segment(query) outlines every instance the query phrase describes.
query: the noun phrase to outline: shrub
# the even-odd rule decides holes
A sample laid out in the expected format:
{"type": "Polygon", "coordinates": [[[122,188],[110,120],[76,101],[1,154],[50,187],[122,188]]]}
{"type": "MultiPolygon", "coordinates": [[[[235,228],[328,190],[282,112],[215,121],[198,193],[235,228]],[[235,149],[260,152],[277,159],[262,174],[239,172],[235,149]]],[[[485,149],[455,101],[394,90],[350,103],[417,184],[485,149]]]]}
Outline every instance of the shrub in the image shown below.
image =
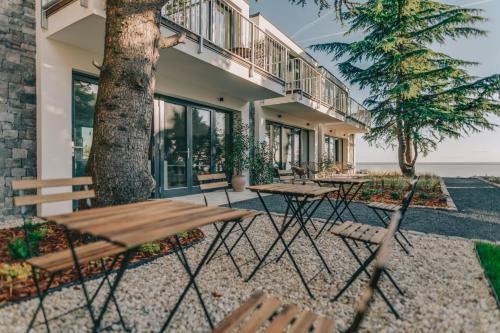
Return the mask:
{"type": "Polygon", "coordinates": [[[370,200],[372,193],[371,195],[371,190],[367,189],[366,190],[362,190],[360,196],[361,199],[366,200],[370,200]]]}
{"type": "Polygon", "coordinates": [[[48,232],[48,228],[44,225],[35,226],[31,221],[27,219],[25,229],[28,233],[29,245],[29,252],[28,250],[27,243],[25,239],[20,237],[16,237],[11,241],[8,242],[7,245],[11,258],[15,260],[20,259],[27,259],[31,253],[32,256],[35,256],[39,254],[39,245],[40,241],[44,239],[48,232]]]}
{"type": "Polygon", "coordinates": [[[401,199],[402,192],[398,191],[394,191],[390,192],[390,195],[391,199],[396,200],[401,199]]]}
{"type": "Polygon", "coordinates": [[[447,202],[447,196],[443,194],[441,194],[438,199],[440,203],[441,202],[447,202]]]}
{"type": "Polygon", "coordinates": [[[28,278],[32,272],[30,264],[24,263],[16,263],[12,264],[2,263],[0,266],[0,280],[6,281],[9,285],[9,295],[12,296],[13,284],[14,279],[24,280],[28,278]]]}
{"type": "Polygon", "coordinates": [[[149,242],[141,245],[138,250],[141,252],[148,254],[152,254],[160,252],[161,248],[160,249],[160,244],[156,242],[149,242]]]}
{"type": "Polygon", "coordinates": [[[434,196],[425,192],[417,192],[417,196],[419,199],[426,200],[434,198],[432,197],[434,196]]]}

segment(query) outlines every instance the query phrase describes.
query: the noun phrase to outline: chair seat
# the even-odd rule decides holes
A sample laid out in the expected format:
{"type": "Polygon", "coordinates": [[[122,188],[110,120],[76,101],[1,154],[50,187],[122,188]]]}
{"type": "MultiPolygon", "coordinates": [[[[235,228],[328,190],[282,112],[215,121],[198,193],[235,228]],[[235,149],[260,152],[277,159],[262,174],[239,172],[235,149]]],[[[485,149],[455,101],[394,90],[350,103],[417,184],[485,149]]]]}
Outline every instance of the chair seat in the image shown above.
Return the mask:
{"type": "MultiPolygon", "coordinates": [[[[26,260],[29,264],[40,269],[53,273],[74,267],[74,264],[71,251],[70,249],[69,249],[47,254],[26,260]]],[[[96,242],[87,244],[76,248],[76,253],[80,264],[85,264],[91,261],[119,254],[125,251],[125,248],[105,241],[98,241],[96,242]]]]}
{"type": "Polygon", "coordinates": [[[335,227],[330,232],[338,236],[370,243],[374,244],[378,244],[382,242],[388,231],[388,230],[384,228],[360,223],[356,223],[351,221],[347,221],[335,227]]]}
{"type": "Polygon", "coordinates": [[[265,332],[263,333],[282,332],[289,327],[286,331],[292,333],[305,333],[307,332],[320,333],[334,332],[334,321],[328,318],[317,315],[309,311],[300,310],[297,305],[283,305],[278,298],[268,296],[261,292],[254,294],[227,317],[214,329],[213,333],[228,333],[235,332],[242,333],[265,332]]]}
{"type": "Polygon", "coordinates": [[[401,209],[401,205],[391,204],[384,203],[380,202],[370,202],[367,206],[373,209],[377,209],[392,212],[394,212],[400,209],[401,209]]]}

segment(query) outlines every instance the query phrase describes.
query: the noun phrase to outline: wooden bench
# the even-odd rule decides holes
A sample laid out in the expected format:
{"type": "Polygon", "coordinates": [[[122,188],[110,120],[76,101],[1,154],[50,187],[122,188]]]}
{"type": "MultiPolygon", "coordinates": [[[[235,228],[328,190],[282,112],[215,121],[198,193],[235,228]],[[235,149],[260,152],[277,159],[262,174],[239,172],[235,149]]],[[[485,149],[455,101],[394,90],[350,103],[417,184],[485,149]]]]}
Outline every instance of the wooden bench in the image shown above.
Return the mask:
{"type": "Polygon", "coordinates": [[[384,203],[382,202],[369,202],[368,206],[369,208],[382,210],[390,212],[394,212],[402,208],[402,205],[384,203]]]}

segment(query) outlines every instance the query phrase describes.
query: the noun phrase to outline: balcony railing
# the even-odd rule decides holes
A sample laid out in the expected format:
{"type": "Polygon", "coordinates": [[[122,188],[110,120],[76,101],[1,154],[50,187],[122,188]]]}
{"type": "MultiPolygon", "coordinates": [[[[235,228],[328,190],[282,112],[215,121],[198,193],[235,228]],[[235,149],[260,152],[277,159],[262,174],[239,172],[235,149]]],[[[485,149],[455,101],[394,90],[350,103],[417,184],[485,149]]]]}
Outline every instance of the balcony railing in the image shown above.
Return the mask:
{"type": "Polygon", "coordinates": [[[351,97],[349,100],[349,107],[348,118],[347,116],[348,121],[354,122],[365,127],[370,127],[371,121],[371,113],[365,108],[353,99],[351,97]]]}
{"type": "Polygon", "coordinates": [[[284,81],[285,80],[286,60],[288,56],[288,50],[283,44],[265,32],[244,16],[235,8],[224,1],[218,0],[171,0],[162,10],[163,17],[227,51],[255,67],[284,81]]]}
{"type": "Polygon", "coordinates": [[[325,106],[343,114],[347,116],[348,110],[348,95],[346,91],[315,67],[300,58],[289,59],[289,64],[287,76],[287,91],[292,92],[299,92],[305,95],[309,98],[324,105],[325,106]]]}

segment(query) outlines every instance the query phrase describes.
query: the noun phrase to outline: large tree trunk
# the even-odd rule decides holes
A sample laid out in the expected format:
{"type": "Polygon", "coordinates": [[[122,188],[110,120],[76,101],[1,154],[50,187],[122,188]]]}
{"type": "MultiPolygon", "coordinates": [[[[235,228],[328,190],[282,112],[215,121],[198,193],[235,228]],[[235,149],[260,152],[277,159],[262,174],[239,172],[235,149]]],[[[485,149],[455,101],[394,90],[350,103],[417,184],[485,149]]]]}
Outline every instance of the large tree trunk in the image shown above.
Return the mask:
{"type": "MultiPolygon", "coordinates": [[[[413,177],[415,174],[415,168],[416,154],[414,159],[412,156],[412,141],[410,135],[404,131],[402,122],[398,120],[397,126],[398,150],[398,160],[399,166],[403,176],[409,177],[413,177]]],[[[417,153],[415,149],[415,154],[417,153]]]]}
{"type": "Polygon", "coordinates": [[[154,187],[154,181],[148,169],[149,149],[152,121],[153,101],[155,82],[155,70],[159,56],[159,47],[169,47],[183,41],[183,37],[160,38],[159,21],[161,7],[167,0],[106,0],[106,17],[104,59],[102,63],[95,111],[93,141],[89,160],[88,171],[94,180],[96,191],[96,205],[100,206],[133,202],[145,200],[150,196],[154,187]]]}

